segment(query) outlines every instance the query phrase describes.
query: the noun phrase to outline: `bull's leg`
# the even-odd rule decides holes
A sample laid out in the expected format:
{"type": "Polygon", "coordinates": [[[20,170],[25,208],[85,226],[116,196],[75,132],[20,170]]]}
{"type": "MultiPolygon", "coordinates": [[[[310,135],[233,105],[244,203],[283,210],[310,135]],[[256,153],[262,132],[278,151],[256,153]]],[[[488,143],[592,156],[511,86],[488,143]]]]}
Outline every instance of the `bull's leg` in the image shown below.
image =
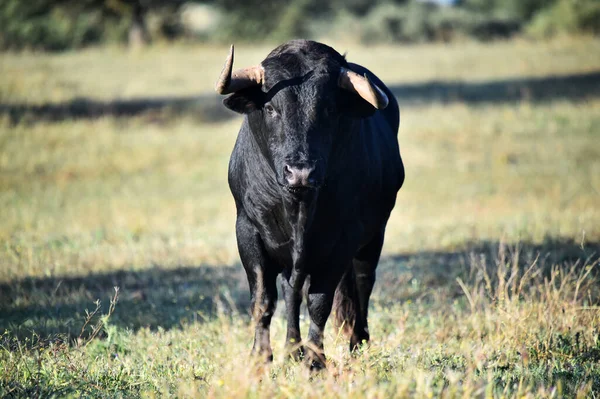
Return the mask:
{"type": "Polygon", "coordinates": [[[261,238],[256,229],[244,214],[239,213],[236,224],[236,232],[240,257],[246,272],[250,288],[252,313],[255,324],[255,335],[252,353],[264,357],[268,362],[273,359],[270,341],[270,325],[272,316],[275,310],[277,299],[276,277],[277,273],[264,248],[261,238]]]}
{"type": "Polygon", "coordinates": [[[343,272],[333,278],[315,279],[311,278],[307,301],[309,315],[311,320],[308,335],[308,342],[305,347],[306,355],[306,359],[311,369],[316,370],[324,368],[326,360],[323,349],[323,335],[326,322],[331,312],[335,290],[343,272]]]}
{"type": "Polygon", "coordinates": [[[286,307],[287,323],[286,346],[287,351],[295,360],[299,360],[303,353],[303,349],[301,345],[301,338],[299,320],[300,307],[302,299],[301,294],[303,284],[305,279],[305,275],[295,270],[293,270],[288,273],[284,272],[283,278],[281,280],[281,286],[285,301],[286,307]]]}
{"type": "MultiPolygon", "coordinates": [[[[273,356],[270,341],[270,325],[272,316],[275,310],[277,298],[276,278],[276,274],[263,274],[261,270],[257,269],[252,279],[254,279],[254,284],[250,284],[252,294],[252,308],[253,318],[256,324],[254,341],[252,350],[252,354],[262,356],[268,361],[273,361],[273,356]]],[[[249,276],[248,281],[252,280],[249,276]]]]}
{"type": "Polygon", "coordinates": [[[367,319],[368,313],[369,300],[375,281],[375,272],[380,256],[383,243],[384,234],[383,232],[359,251],[353,261],[354,272],[356,280],[356,317],[350,341],[350,350],[354,351],[364,342],[368,342],[370,338],[367,319]]]}

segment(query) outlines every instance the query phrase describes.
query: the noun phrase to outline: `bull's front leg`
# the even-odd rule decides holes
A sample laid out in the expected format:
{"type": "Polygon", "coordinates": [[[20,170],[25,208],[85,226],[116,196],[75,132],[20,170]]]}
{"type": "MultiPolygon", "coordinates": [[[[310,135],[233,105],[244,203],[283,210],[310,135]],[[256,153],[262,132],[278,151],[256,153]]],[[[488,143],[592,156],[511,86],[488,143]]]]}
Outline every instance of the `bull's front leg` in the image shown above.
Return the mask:
{"type": "Polygon", "coordinates": [[[296,269],[289,271],[284,271],[281,281],[281,286],[285,301],[286,307],[287,322],[286,345],[286,350],[294,360],[299,360],[303,354],[303,348],[301,344],[301,338],[299,320],[300,309],[302,298],[302,289],[306,275],[296,269]]]}
{"type": "Polygon", "coordinates": [[[317,370],[325,368],[325,364],[326,358],[324,352],[323,339],[325,326],[328,318],[331,312],[334,298],[335,290],[343,272],[320,279],[311,277],[307,300],[310,319],[310,325],[308,335],[308,341],[305,347],[307,363],[312,370],[317,370]]]}
{"type": "Polygon", "coordinates": [[[276,280],[277,272],[266,252],[260,236],[256,228],[242,211],[238,213],[236,225],[236,233],[240,257],[248,278],[251,296],[251,307],[255,328],[255,333],[252,354],[260,356],[271,362],[273,358],[270,340],[270,327],[271,319],[276,308],[277,296],[276,280]]]}

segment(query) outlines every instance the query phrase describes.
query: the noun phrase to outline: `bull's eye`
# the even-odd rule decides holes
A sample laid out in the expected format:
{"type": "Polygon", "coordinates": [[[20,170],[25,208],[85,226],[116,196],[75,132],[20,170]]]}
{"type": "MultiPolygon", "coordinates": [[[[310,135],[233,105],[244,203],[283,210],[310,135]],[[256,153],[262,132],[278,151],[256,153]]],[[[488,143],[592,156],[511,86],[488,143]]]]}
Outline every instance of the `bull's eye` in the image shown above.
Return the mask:
{"type": "Polygon", "coordinates": [[[272,117],[276,117],[277,116],[277,112],[271,103],[267,103],[264,105],[264,109],[268,116],[272,117]]]}

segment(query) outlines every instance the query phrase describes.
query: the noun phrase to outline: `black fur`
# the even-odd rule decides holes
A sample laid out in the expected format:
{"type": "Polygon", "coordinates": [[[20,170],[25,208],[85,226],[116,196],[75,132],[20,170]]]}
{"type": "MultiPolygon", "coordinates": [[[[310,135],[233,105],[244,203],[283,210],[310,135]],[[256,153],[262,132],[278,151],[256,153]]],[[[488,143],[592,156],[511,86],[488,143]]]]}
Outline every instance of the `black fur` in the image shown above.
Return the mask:
{"type": "Polygon", "coordinates": [[[237,208],[236,231],[240,256],[248,276],[256,325],[253,352],[272,358],[268,327],[277,301],[276,276],[282,274],[282,291],[286,303],[288,324],[287,341],[290,352],[299,356],[304,350],[311,367],[324,367],[322,338],[325,324],[332,310],[336,290],[338,322],[352,330],[351,349],[369,339],[367,324],[368,301],[373,286],[387,220],[395,203],[396,195],[404,180],[404,170],[396,137],[399,125],[399,109],[394,96],[377,77],[361,66],[347,63],[344,57],[330,47],[311,41],[297,40],[278,46],[263,62],[265,81],[263,86],[242,90],[223,100],[226,106],[245,115],[230,161],[229,183],[237,208]],[[387,93],[390,102],[386,110],[378,111],[357,95],[336,86],[341,66],[363,74],[387,93]],[[291,193],[285,186],[284,167],[286,163],[314,167],[315,188],[291,193]],[[302,286],[309,280],[307,299],[311,322],[306,343],[300,347],[299,314],[302,286]]]}

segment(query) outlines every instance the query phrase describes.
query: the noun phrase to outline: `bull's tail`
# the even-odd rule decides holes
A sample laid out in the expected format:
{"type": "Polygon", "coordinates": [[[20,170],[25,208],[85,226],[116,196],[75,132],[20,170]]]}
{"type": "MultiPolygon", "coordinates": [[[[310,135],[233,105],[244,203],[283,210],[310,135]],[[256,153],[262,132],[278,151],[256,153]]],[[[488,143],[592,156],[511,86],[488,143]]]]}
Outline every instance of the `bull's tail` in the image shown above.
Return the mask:
{"type": "Polygon", "coordinates": [[[356,319],[356,315],[358,304],[357,305],[356,282],[354,268],[350,267],[341,280],[336,289],[334,298],[333,307],[334,321],[336,330],[339,331],[348,336],[352,333],[356,319]]]}

